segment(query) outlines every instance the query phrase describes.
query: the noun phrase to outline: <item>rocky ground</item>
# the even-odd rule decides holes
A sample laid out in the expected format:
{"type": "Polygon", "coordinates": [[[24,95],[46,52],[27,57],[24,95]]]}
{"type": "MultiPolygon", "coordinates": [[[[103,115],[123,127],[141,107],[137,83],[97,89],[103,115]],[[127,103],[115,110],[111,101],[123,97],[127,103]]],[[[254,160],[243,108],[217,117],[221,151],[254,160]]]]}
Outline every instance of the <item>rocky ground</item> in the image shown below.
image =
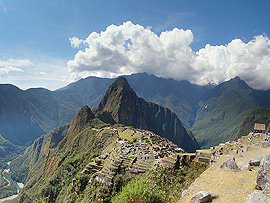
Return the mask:
{"type": "Polygon", "coordinates": [[[188,189],[185,196],[184,196],[178,201],[182,203],[190,202],[193,197],[200,191],[209,191],[213,192],[218,195],[218,198],[213,199],[212,202],[225,203],[229,203],[236,202],[238,203],[245,202],[247,198],[250,194],[254,192],[256,186],[256,182],[259,166],[250,166],[249,164],[250,160],[259,157],[263,156],[270,155],[270,149],[268,139],[268,135],[262,134],[255,134],[251,133],[247,136],[243,137],[237,141],[233,142],[228,142],[215,147],[210,150],[212,156],[213,162],[209,169],[206,170],[188,189]],[[231,170],[221,169],[220,167],[226,160],[235,157],[235,161],[238,166],[241,170],[231,170]]]}

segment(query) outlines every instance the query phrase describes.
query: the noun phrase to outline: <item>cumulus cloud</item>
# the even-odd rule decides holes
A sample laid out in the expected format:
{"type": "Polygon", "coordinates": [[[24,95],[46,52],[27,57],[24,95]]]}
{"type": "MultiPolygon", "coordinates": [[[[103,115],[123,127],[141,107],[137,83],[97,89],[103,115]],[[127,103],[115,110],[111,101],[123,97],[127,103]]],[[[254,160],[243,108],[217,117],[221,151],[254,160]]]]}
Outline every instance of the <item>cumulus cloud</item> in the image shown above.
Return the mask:
{"type": "Polygon", "coordinates": [[[195,52],[191,49],[190,45],[193,41],[193,35],[191,30],[186,30],[175,28],[173,30],[162,32],[159,36],[146,27],[140,25],[136,25],[129,21],[118,26],[114,25],[108,26],[106,30],[99,33],[93,32],[85,39],[79,39],[75,37],[70,38],[71,46],[75,48],[80,48],[73,60],[68,61],[68,67],[72,74],[72,78],[75,79],[92,75],[102,77],[114,77],[125,74],[144,72],[162,77],[171,78],[178,80],[188,80],[191,82],[202,85],[213,83],[217,84],[233,77],[238,76],[244,80],[253,87],[259,89],[270,89],[270,80],[267,80],[267,76],[270,69],[270,42],[267,36],[255,36],[254,39],[245,44],[241,39],[236,39],[225,45],[217,46],[212,46],[208,44],[203,48],[195,52]]]}
{"type": "Polygon", "coordinates": [[[195,62],[191,65],[198,73],[194,76],[193,81],[199,84],[206,84],[210,82],[217,84],[221,82],[225,81],[233,77],[238,76],[242,79],[246,81],[249,85],[257,89],[270,89],[270,79],[269,81],[268,76],[270,69],[270,54],[269,49],[270,42],[268,37],[260,35],[261,36],[255,36],[254,39],[246,43],[243,42],[239,39],[232,40],[231,42],[224,46],[214,46],[206,45],[205,48],[200,49],[196,54],[195,62]]]}

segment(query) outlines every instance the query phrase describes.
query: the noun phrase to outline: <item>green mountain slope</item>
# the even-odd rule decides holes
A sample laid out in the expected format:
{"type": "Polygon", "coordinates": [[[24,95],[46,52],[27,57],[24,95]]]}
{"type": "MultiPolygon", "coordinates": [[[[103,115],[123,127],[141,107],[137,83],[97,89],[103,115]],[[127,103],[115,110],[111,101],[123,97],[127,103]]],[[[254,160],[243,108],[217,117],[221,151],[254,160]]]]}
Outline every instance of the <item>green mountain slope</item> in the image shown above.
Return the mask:
{"type": "Polygon", "coordinates": [[[240,128],[235,138],[236,139],[241,138],[239,137],[245,136],[249,133],[254,130],[254,124],[257,123],[266,124],[266,131],[269,131],[270,121],[270,111],[267,109],[261,108],[256,110],[255,110],[248,113],[245,117],[241,123],[240,128]]]}
{"type": "Polygon", "coordinates": [[[66,105],[55,96],[53,92],[43,88],[32,88],[25,91],[24,90],[24,94],[28,101],[29,101],[34,105],[36,110],[40,115],[37,119],[44,130],[47,133],[58,126],[68,122],[76,115],[77,109],[73,108],[71,108],[66,105]]]}
{"type": "Polygon", "coordinates": [[[131,89],[127,81],[124,77],[119,77],[109,88],[100,102],[97,108],[93,109],[96,113],[109,112],[116,123],[118,123],[137,128],[149,130],[154,132],[168,139],[184,149],[192,152],[199,148],[197,141],[194,137],[190,137],[186,130],[181,123],[176,114],[168,109],[154,103],[147,102],[143,99],[138,97],[135,92],[131,89]]]}
{"type": "Polygon", "coordinates": [[[0,171],[5,168],[6,168],[6,164],[7,162],[12,160],[21,153],[23,152],[24,148],[15,145],[9,141],[5,139],[0,135],[0,171]]]}
{"type": "Polygon", "coordinates": [[[34,141],[34,140],[52,129],[69,121],[73,118],[77,111],[66,106],[55,97],[51,91],[41,88],[30,89],[25,91],[21,90],[13,85],[0,85],[0,132],[3,137],[8,140],[18,145],[28,145],[34,141]]]}
{"type": "MultiPolygon", "coordinates": [[[[185,167],[177,171],[169,169],[156,168],[154,173],[147,173],[155,168],[160,164],[172,165],[171,167],[179,166],[179,160],[175,150],[183,151],[170,141],[151,132],[124,126],[119,127],[106,124],[95,117],[90,108],[83,106],[71,122],[55,129],[48,134],[44,135],[39,138],[27,149],[23,155],[19,157],[11,163],[12,178],[19,182],[24,182],[25,186],[16,199],[12,200],[11,202],[90,202],[95,202],[99,201],[108,202],[129,182],[136,179],[137,175],[141,173],[145,173],[144,178],[151,180],[153,187],[143,183],[145,192],[152,194],[155,198],[159,198],[164,202],[170,198],[170,202],[174,200],[173,202],[177,201],[179,197],[179,192],[186,188],[207,166],[199,163],[189,163],[185,160],[185,167]],[[178,195],[175,195],[174,189],[177,191],[178,195]],[[169,147],[164,151],[164,146],[169,147]],[[166,180],[161,182],[160,178],[166,180]]],[[[120,201],[119,197],[115,197],[120,201]]]]}
{"type": "Polygon", "coordinates": [[[23,91],[16,87],[11,85],[0,85],[0,134],[6,139],[14,143],[15,144],[24,145],[32,141],[37,138],[45,132],[42,128],[38,118],[41,118],[41,116],[34,106],[25,96],[23,91]]]}
{"type": "MultiPolygon", "coordinates": [[[[65,191],[69,187],[73,177],[81,171],[91,159],[97,156],[99,152],[105,145],[109,141],[109,137],[104,136],[102,140],[96,137],[98,127],[105,127],[107,125],[93,117],[91,110],[87,107],[83,107],[78,113],[71,123],[66,124],[57,128],[48,134],[40,137],[27,149],[23,155],[13,162],[11,163],[12,177],[14,180],[26,183],[24,190],[19,196],[20,201],[27,202],[32,202],[37,200],[36,198],[48,197],[47,201],[54,202],[60,193],[65,191]]],[[[57,201],[61,203],[61,198],[57,201]]]]}
{"type": "Polygon", "coordinates": [[[198,110],[195,122],[191,129],[202,148],[208,148],[212,146],[218,145],[220,142],[224,142],[229,140],[233,140],[239,129],[242,120],[243,120],[247,113],[258,108],[256,107],[257,103],[255,98],[253,89],[248,86],[248,85],[237,77],[222,84],[211,90],[205,95],[203,100],[199,104],[199,110],[198,110]]]}

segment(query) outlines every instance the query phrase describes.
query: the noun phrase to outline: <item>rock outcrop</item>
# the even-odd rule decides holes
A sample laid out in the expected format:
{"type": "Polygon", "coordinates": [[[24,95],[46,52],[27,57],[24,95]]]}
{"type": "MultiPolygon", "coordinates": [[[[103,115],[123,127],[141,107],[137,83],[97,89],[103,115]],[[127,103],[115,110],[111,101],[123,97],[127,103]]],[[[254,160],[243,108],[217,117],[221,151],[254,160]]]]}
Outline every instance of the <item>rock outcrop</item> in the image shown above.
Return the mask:
{"type": "Polygon", "coordinates": [[[248,196],[245,202],[246,203],[268,203],[270,202],[270,198],[263,194],[263,192],[259,190],[255,190],[253,193],[248,196]]]}
{"type": "Polygon", "coordinates": [[[264,157],[263,155],[262,157],[258,157],[250,160],[249,163],[250,166],[259,166],[261,161],[264,157]]]}
{"type": "Polygon", "coordinates": [[[265,156],[261,161],[259,168],[258,174],[257,177],[257,185],[259,188],[260,189],[268,189],[270,185],[270,156],[265,156]]]}
{"type": "Polygon", "coordinates": [[[224,162],[223,163],[220,167],[221,169],[234,170],[240,170],[240,168],[238,166],[235,161],[235,160],[234,156],[233,158],[229,159],[224,162]]]}
{"type": "Polygon", "coordinates": [[[198,194],[191,199],[191,202],[196,203],[202,203],[211,201],[213,199],[218,197],[218,195],[210,191],[199,191],[198,194]]]}

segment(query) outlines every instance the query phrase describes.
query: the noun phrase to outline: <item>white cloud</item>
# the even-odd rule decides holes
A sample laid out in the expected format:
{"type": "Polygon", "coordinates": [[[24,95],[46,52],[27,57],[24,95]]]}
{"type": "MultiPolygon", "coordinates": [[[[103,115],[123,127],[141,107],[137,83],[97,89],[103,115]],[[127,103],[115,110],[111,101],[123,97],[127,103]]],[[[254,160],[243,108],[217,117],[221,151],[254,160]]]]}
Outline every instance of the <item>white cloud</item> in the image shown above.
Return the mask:
{"type": "Polygon", "coordinates": [[[244,80],[253,87],[259,89],[270,89],[270,81],[267,77],[270,70],[270,42],[267,36],[255,36],[254,39],[246,43],[239,39],[232,40],[228,45],[214,46],[208,45],[196,52],[189,47],[193,40],[193,35],[191,30],[186,30],[175,28],[173,30],[162,32],[159,37],[147,27],[136,25],[128,21],[119,26],[111,25],[104,31],[100,33],[93,32],[84,40],[76,37],[70,38],[71,46],[75,48],[82,48],[77,53],[74,58],[68,62],[68,67],[72,74],[72,78],[75,79],[92,75],[102,77],[115,77],[119,75],[143,72],[163,77],[170,77],[179,80],[185,79],[198,84],[219,83],[239,75],[244,80]]]}
{"type": "Polygon", "coordinates": [[[80,47],[82,44],[83,40],[79,39],[76,37],[71,37],[73,38],[69,38],[71,45],[73,48],[80,48],[80,47]]]}
{"type": "Polygon", "coordinates": [[[45,87],[53,90],[68,84],[70,82],[71,82],[69,77],[70,73],[66,71],[67,69],[66,61],[58,59],[52,59],[47,57],[39,58],[35,57],[30,59],[0,59],[0,79],[1,79],[0,83],[10,83],[15,85],[22,89],[27,89],[33,87],[45,87]]]}
{"type": "Polygon", "coordinates": [[[5,67],[1,67],[0,70],[0,75],[7,74],[10,72],[24,72],[22,69],[11,66],[3,66],[5,67]]]}
{"type": "Polygon", "coordinates": [[[146,72],[155,74],[159,76],[170,77],[173,75],[178,79],[185,79],[185,75],[192,75],[192,70],[190,66],[191,61],[195,55],[189,46],[193,39],[193,33],[189,30],[176,29],[164,32],[158,37],[154,32],[139,25],[135,25],[129,21],[119,26],[112,25],[107,27],[106,31],[100,33],[92,32],[86,39],[82,41],[73,37],[71,41],[72,46],[81,46],[78,44],[85,44],[85,49],[78,51],[74,59],[68,62],[68,66],[73,75],[74,78],[78,78],[85,74],[85,75],[108,76],[116,76],[120,75],[146,71],[146,72]]]}
{"type": "Polygon", "coordinates": [[[32,62],[28,59],[9,59],[7,60],[0,60],[0,67],[6,66],[10,66],[23,67],[32,65],[32,62]]]}
{"type": "Polygon", "coordinates": [[[191,65],[197,72],[192,81],[201,84],[206,84],[210,82],[213,82],[217,84],[233,77],[238,76],[242,79],[246,81],[249,85],[257,89],[270,89],[270,81],[268,77],[270,69],[270,54],[269,49],[270,42],[267,36],[255,36],[254,39],[246,43],[243,42],[239,39],[232,40],[230,43],[224,46],[214,46],[206,45],[205,48],[201,49],[197,52],[196,51],[197,56],[195,60],[194,64],[191,65]]]}

